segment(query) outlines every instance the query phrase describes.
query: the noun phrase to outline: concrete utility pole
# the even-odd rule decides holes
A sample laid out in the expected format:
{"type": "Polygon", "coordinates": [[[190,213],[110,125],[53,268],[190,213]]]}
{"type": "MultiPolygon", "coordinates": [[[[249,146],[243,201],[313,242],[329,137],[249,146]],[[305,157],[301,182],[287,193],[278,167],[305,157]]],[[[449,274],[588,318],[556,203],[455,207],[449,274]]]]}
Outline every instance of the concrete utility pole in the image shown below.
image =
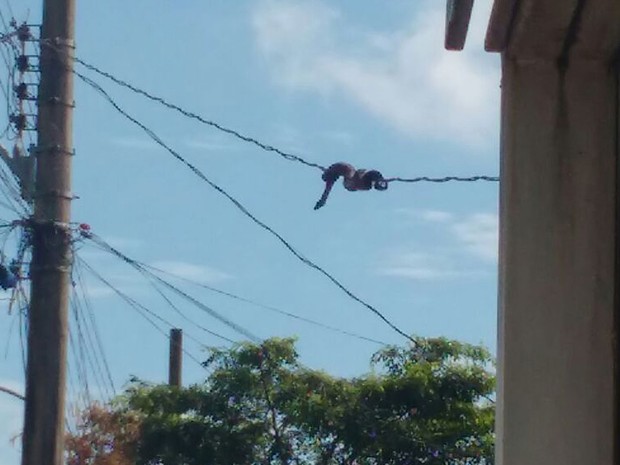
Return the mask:
{"type": "Polygon", "coordinates": [[[500,465],[616,465],[620,463],[620,229],[620,5],[618,0],[494,0],[484,48],[502,54],[501,157],[499,264],[498,373],[496,420],[496,463],[500,465]]]}
{"type": "Polygon", "coordinates": [[[486,41],[486,50],[502,52],[501,156],[498,367],[496,461],[502,465],[554,464],[571,465],[592,464],[605,465],[620,464],[620,355],[619,348],[620,310],[620,180],[619,91],[620,3],[616,0],[495,0],[486,41]]]}
{"type": "Polygon", "coordinates": [[[169,386],[182,387],[182,342],[183,336],[182,329],[170,329],[170,345],[169,368],[169,386]]]}
{"type": "Polygon", "coordinates": [[[31,293],[29,318],[25,421],[24,428],[22,465],[63,465],[67,337],[68,329],[67,313],[69,296],[71,257],[70,229],[71,175],[73,94],[73,68],[75,0],[44,0],[40,58],[41,80],[38,95],[38,145],[35,150],[37,165],[34,215],[30,223],[32,234],[31,293]]]}

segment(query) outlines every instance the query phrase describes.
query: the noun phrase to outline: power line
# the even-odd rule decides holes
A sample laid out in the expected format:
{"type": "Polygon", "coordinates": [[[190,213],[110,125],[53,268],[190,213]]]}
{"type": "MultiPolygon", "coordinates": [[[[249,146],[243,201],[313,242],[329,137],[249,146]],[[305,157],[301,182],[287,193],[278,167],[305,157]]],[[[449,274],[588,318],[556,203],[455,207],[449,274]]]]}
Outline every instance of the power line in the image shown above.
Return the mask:
{"type": "MultiPolygon", "coordinates": [[[[150,270],[178,279],[232,299],[249,304],[262,309],[276,313],[335,332],[369,342],[384,346],[389,344],[385,342],[342,329],[271,306],[263,304],[223,290],[166,271],[129,257],[107,244],[99,237],[93,234],[92,235],[96,240],[96,244],[105,251],[109,252],[135,267],[139,272],[145,275],[145,277],[156,291],[171,307],[177,313],[184,319],[199,329],[226,341],[230,343],[236,342],[208,329],[186,316],[162,291],[153,280],[157,280],[159,282],[161,278],[154,274],[150,270]]],[[[166,287],[173,285],[175,292],[182,292],[177,287],[164,280],[166,287]]],[[[189,297],[194,304],[198,301],[186,294],[183,295],[189,297]]],[[[253,340],[259,341],[254,335],[253,340]]]]}
{"type": "Polygon", "coordinates": [[[77,283],[72,283],[71,307],[75,324],[75,329],[78,334],[77,342],[84,348],[79,347],[84,352],[94,374],[98,386],[104,388],[108,397],[112,398],[116,393],[110,370],[103,349],[94,317],[84,291],[82,293],[82,299],[80,299],[77,287],[77,283]],[[86,314],[91,318],[87,320],[86,314]]]}
{"type": "Polygon", "coordinates": [[[164,98],[154,95],[123,80],[84,61],[77,57],[73,57],[74,61],[80,64],[86,68],[130,90],[179,113],[191,119],[193,119],[243,141],[255,145],[265,151],[273,152],[290,161],[295,161],[310,167],[325,170],[325,167],[313,162],[308,161],[297,155],[283,151],[271,145],[262,142],[254,138],[244,135],[237,131],[226,127],[214,121],[209,120],[193,112],[186,110],[175,104],[169,102],[164,98]]]}
{"type": "Polygon", "coordinates": [[[90,389],[87,371],[87,367],[84,354],[83,345],[76,343],[76,338],[73,331],[68,331],[68,350],[73,357],[76,369],[76,375],[77,382],[80,386],[80,390],[84,397],[87,404],[92,404],[92,397],[90,393],[90,389]]]}
{"type": "MultiPolygon", "coordinates": [[[[145,276],[153,288],[166,302],[171,308],[185,320],[202,331],[206,333],[219,338],[234,345],[235,341],[217,333],[209,329],[198,323],[194,320],[188,317],[185,313],[180,310],[178,306],[174,304],[170,298],[165,294],[149,276],[145,276]]],[[[144,271],[138,270],[142,273],[144,271]]]]}
{"type": "Polygon", "coordinates": [[[216,288],[207,284],[202,283],[174,274],[153,266],[140,262],[141,265],[155,271],[186,282],[232,299],[252,305],[258,308],[276,313],[335,332],[362,340],[385,346],[388,343],[346,330],[325,324],[321,322],[286,311],[272,306],[266,305],[250,299],[216,288]]]}
{"type": "MultiPolygon", "coordinates": [[[[78,257],[78,259],[83,266],[94,276],[116,294],[141,316],[159,332],[169,339],[169,334],[158,326],[152,318],[157,320],[172,328],[176,327],[174,325],[151,310],[126,294],[112,284],[86,262],[78,257]]],[[[184,348],[183,351],[186,355],[204,369],[207,370],[203,363],[192,354],[184,348]]]]}
{"type": "MultiPolygon", "coordinates": [[[[261,339],[245,328],[227,318],[212,308],[204,304],[172,284],[142,267],[140,263],[132,259],[115,248],[94,234],[90,233],[84,236],[105,251],[111,253],[133,267],[147,278],[151,278],[179,296],[188,301],[198,308],[224,324],[238,333],[255,342],[259,342],[261,339]]],[[[228,342],[235,342],[227,338],[204,328],[202,329],[228,342]]],[[[166,297],[160,291],[160,295],[166,299],[168,303],[172,303],[166,297]]],[[[172,305],[175,310],[179,311],[177,307],[172,305]]]]}
{"type": "Polygon", "coordinates": [[[454,176],[450,176],[435,178],[425,176],[412,178],[407,178],[397,177],[389,178],[385,179],[385,182],[394,182],[415,183],[419,182],[444,183],[452,181],[467,182],[485,181],[492,182],[499,182],[500,178],[497,176],[492,176],[476,175],[478,176],[462,177],[454,176]]]}
{"type": "MultiPolygon", "coordinates": [[[[226,127],[221,124],[199,115],[165,99],[132,84],[106,71],[75,56],[70,56],[73,60],[93,72],[112,81],[118,85],[181,114],[186,117],[207,125],[243,141],[254,145],[266,151],[275,153],[287,160],[297,162],[310,167],[325,171],[325,166],[309,161],[298,155],[288,152],[249,136],[243,134],[236,130],[226,127]]],[[[479,176],[461,177],[457,176],[435,177],[424,176],[411,178],[397,177],[386,178],[385,182],[398,182],[413,183],[424,182],[443,183],[452,181],[469,182],[483,181],[498,182],[499,176],[479,176]]],[[[42,41],[43,45],[53,48],[59,52],[66,53],[48,42],[42,41]]]]}
{"type": "Polygon", "coordinates": [[[3,386],[0,386],[0,391],[10,395],[18,399],[23,401],[25,400],[25,396],[13,390],[3,386]]]}
{"type": "Polygon", "coordinates": [[[395,331],[415,344],[415,340],[409,335],[398,327],[374,306],[359,297],[351,291],[332,275],[323,268],[304,256],[299,252],[281,235],[272,228],[252,214],[247,208],[221,187],[209,179],[204,173],[169,146],[155,133],[145,125],[122,109],[112,97],[98,84],[89,78],[75,71],[75,73],[80,79],[98,92],[123,116],[141,129],[155,142],[167,151],[175,158],[189,168],[196,175],[225,197],[232,203],[246,216],[263,229],[268,232],[276,238],[297,258],[303,263],[326,277],[335,285],[353,300],[357,302],[365,307],[376,315],[385,323],[395,331]]]}
{"type": "MultiPolygon", "coordinates": [[[[98,236],[91,234],[96,239],[96,244],[105,251],[109,252],[135,267],[140,273],[144,275],[154,289],[171,307],[177,313],[184,319],[199,329],[232,344],[236,342],[208,329],[186,316],[162,291],[153,280],[158,280],[162,279],[152,273],[155,272],[186,282],[232,299],[252,305],[256,307],[298,320],[325,329],[362,340],[374,343],[382,346],[389,345],[385,342],[336,327],[271,306],[216,288],[207,284],[201,283],[178,275],[129,257],[107,244],[98,236]]],[[[170,282],[164,281],[167,287],[172,285],[170,282]]],[[[192,298],[192,304],[198,300],[192,298]]],[[[175,285],[175,292],[179,292],[175,285]]],[[[254,336],[255,341],[259,339],[254,336]]]]}

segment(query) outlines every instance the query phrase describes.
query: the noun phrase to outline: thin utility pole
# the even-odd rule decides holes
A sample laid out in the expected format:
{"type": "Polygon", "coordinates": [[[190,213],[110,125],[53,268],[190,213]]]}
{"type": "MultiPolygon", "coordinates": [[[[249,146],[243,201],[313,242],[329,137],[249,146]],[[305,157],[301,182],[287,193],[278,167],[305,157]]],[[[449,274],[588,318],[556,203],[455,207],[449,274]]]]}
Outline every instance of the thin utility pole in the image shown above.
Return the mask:
{"type": "Polygon", "coordinates": [[[25,420],[24,427],[22,465],[63,465],[66,366],[70,272],[72,258],[69,226],[71,203],[71,174],[73,103],[73,70],[75,0],[44,0],[40,60],[41,78],[38,95],[38,139],[34,154],[37,158],[37,166],[34,215],[30,222],[32,236],[31,291],[29,317],[25,420]]]}
{"type": "Polygon", "coordinates": [[[169,368],[169,386],[182,387],[182,350],[183,336],[182,329],[170,329],[170,345],[169,368]]]}

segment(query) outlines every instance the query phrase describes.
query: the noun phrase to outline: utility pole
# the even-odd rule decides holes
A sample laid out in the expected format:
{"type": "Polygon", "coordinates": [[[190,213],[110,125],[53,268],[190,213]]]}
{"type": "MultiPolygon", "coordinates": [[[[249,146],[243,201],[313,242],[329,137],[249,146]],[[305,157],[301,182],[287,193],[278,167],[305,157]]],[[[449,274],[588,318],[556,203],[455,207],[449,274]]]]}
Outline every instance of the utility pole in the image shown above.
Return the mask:
{"type": "Polygon", "coordinates": [[[182,329],[170,329],[170,342],[169,365],[169,386],[182,387],[182,342],[183,336],[182,329]]]}
{"type": "Polygon", "coordinates": [[[71,173],[73,102],[73,73],[75,0],[44,0],[40,62],[41,78],[38,95],[38,139],[34,155],[37,159],[34,214],[29,223],[32,237],[31,288],[29,316],[25,419],[24,427],[22,465],[63,465],[64,427],[69,288],[71,261],[70,220],[71,198],[71,173]]]}

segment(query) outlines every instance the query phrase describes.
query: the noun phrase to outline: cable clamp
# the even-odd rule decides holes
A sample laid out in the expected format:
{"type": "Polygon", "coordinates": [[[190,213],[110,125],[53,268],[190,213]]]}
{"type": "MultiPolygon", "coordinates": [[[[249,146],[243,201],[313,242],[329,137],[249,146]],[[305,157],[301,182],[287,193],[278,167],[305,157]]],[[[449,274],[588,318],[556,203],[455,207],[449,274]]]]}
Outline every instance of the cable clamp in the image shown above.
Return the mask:
{"type": "Polygon", "coordinates": [[[32,217],[24,221],[26,225],[30,225],[35,227],[38,226],[50,226],[56,229],[67,231],[67,232],[72,230],[72,227],[70,223],[53,220],[46,220],[36,219],[32,217]]]}
{"type": "Polygon", "coordinates": [[[42,41],[47,41],[52,43],[52,44],[69,48],[74,49],[76,48],[75,43],[76,42],[72,39],[56,37],[55,38],[49,39],[45,39],[42,41]]]}
{"type": "Polygon", "coordinates": [[[42,154],[58,155],[75,156],[75,149],[70,149],[62,147],[59,145],[52,145],[48,146],[31,146],[28,151],[35,156],[42,154]]]}
{"type": "Polygon", "coordinates": [[[71,102],[62,101],[59,97],[55,96],[54,97],[50,97],[46,99],[43,99],[39,98],[36,100],[39,107],[46,105],[50,105],[54,106],[57,105],[61,105],[70,108],[75,108],[75,101],[71,102]]]}
{"type": "Polygon", "coordinates": [[[70,191],[50,190],[46,192],[36,192],[33,196],[33,198],[59,198],[68,200],[72,200],[79,199],[79,196],[75,195],[70,191]]]}
{"type": "Polygon", "coordinates": [[[52,265],[36,265],[30,264],[29,269],[31,276],[33,272],[56,271],[62,273],[71,273],[72,267],[67,265],[60,265],[56,266],[52,265]]]}

